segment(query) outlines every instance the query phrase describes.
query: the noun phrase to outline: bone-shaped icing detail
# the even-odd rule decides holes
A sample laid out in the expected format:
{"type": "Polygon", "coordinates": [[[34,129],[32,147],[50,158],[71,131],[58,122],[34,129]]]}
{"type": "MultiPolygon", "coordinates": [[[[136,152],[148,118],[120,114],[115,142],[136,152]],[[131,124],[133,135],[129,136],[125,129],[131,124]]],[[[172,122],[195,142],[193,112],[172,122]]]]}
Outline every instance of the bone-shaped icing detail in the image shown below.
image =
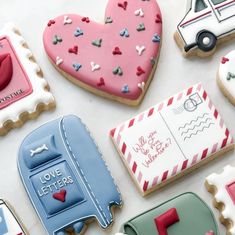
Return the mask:
{"type": "Polygon", "coordinates": [[[40,153],[44,151],[48,151],[49,150],[47,146],[46,145],[45,143],[44,145],[43,145],[39,147],[34,150],[30,150],[30,156],[33,157],[35,155],[40,153]]]}

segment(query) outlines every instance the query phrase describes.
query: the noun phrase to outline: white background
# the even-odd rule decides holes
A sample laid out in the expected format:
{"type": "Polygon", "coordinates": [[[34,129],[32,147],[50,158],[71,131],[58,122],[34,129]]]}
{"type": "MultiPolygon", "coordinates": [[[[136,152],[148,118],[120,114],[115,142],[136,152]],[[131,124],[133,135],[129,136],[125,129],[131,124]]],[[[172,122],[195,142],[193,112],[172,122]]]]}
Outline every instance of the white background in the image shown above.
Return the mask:
{"type": "MultiPolygon", "coordinates": [[[[5,22],[12,21],[17,24],[40,65],[57,101],[56,111],[43,113],[37,120],[27,122],[22,128],[10,132],[7,136],[0,139],[0,197],[9,201],[14,207],[30,234],[35,235],[42,235],[46,234],[26,194],[18,174],[16,162],[19,146],[25,136],[39,126],[62,115],[73,113],[81,117],[93,134],[113,175],[123,195],[124,205],[121,210],[116,210],[114,227],[107,231],[102,231],[96,223],[90,224],[86,234],[91,235],[112,235],[119,231],[121,224],[135,215],[160,203],[169,198],[186,191],[192,191],[199,194],[212,208],[211,197],[204,188],[204,178],[213,172],[218,172],[227,164],[235,164],[234,153],[229,153],[223,158],[216,160],[187,176],[152,194],[146,198],[141,197],[123,165],[108,136],[109,130],[120,123],[173,94],[195,83],[202,82],[231,131],[235,134],[235,115],[234,108],[222,95],[216,83],[216,71],[221,57],[234,48],[235,40],[221,46],[213,57],[202,59],[197,58],[189,59],[183,59],[173,39],[173,34],[179,21],[185,13],[186,0],[158,0],[162,11],[164,28],[162,49],[157,71],[143,102],[138,108],[133,108],[98,97],[72,84],[62,77],[50,64],[44,51],[42,41],[42,34],[48,20],[59,15],[67,13],[77,13],[91,18],[99,22],[103,21],[105,9],[108,0],[6,0],[0,0],[0,26],[2,27],[5,22]]],[[[221,235],[225,234],[225,228],[219,224],[221,235]]],[[[213,209],[217,219],[219,213],[213,209]]]]}

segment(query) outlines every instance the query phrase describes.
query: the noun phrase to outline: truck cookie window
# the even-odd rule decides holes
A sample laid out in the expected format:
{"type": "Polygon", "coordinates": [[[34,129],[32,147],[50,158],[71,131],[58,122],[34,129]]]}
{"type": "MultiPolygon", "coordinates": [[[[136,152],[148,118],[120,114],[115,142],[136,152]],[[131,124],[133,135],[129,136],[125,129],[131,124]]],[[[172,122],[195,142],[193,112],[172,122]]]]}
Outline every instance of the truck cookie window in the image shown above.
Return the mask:
{"type": "Polygon", "coordinates": [[[208,7],[205,3],[204,0],[197,0],[195,4],[195,12],[199,12],[207,8],[208,7]]]}
{"type": "Polygon", "coordinates": [[[234,21],[235,13],[235,0],[190,0],[189,3],[188,10],[185,16],[178,26],[178,31],[184,43],[184,48],[185,52],[187,52],[196,47],[197,47],[203,51],[206,52],[212,51],[215,47],[217,43],[217,39],[219,39],[224,36],[226,36],[235,32],[235,19],[234,21]]]}

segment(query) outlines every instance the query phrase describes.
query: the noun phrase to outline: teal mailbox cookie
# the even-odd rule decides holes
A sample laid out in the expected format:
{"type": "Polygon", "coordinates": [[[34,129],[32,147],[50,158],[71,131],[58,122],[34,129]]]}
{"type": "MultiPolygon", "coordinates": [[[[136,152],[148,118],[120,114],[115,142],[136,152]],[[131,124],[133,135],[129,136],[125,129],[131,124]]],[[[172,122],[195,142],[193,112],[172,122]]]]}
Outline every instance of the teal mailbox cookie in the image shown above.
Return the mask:
{"type": "Polygon", "coordinates": [[[192,193],[184,193],[154,208],[135,217],[124,224],[122,230],[120,234],[131,235],[195,235],[219,235],[216,221],[212,212],[205,202],[201,200],[198,196],[192,193]]]}

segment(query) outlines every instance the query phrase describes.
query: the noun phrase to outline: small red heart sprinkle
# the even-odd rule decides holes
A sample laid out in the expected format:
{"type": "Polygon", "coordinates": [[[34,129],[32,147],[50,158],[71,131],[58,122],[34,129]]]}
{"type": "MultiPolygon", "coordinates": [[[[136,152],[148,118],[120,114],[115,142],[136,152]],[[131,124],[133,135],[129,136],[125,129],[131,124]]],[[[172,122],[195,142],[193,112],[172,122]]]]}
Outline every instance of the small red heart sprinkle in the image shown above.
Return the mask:
{"type": "Polygon", "coordinates": [[[47,24],[49,28],[52,24],[55,24],[55,20],[49,20],[48,24],[47,24]]]}
{"type": "Polygon", "coordinates": [[[140,67],[142,66],[138,66],[137,69],[136,75],[139,76],[140,76],[146,72],[140,67]]]}
{"type": "Polygon", "coordinates": [[[119,47],[115,47],[113,51],[113,55],[121,55],[123,53],[121,52],[119,47]]]}
{"type": "Polygon", "coordinates": [[[99,83],[98,81],[97,86],[101,87],[99,86],[105,86],[105,82],[103,77],[101,77],[99,83]]]}
{"type": "Polygon", "coordinates": [[[60,190],[60,192],[56,193],[53,194],[53,198],[59,201],[64,202],[65,202],[66,198],[67,191],[65,189],[61,189],[63,190],[60,190]]]}
{"type": "Polygon", "coordinates": [[[229,59],[225,57],[222,57],[221,62],[223,64],[224,64],[229,61],[229,59]]]}
{"type": "Polygon", "coordinates": [[[118,5],[120,7],[124,9],[125,11],[127,8],[128,2],[126,1],[122,2],[124,3],[119,2],[118,5]]]}
{"type": "Polygon", "coordinates": [[[162,20],[160,14],[158,14],[157,13],[155,22],[158,23],[162,23],[162,20]]]}
{"type": "Polygon", "coordinates": [[[77,54],[78,52],[78,46],[74,46],[73,48],[69,48],[68,52],[71,53],[77,54]]]}
{"type": "Polygon", "coordinates": [[[90,21],[89,17],[83,17],[82,20],[84,22],[89,23],[90,21]]]}

